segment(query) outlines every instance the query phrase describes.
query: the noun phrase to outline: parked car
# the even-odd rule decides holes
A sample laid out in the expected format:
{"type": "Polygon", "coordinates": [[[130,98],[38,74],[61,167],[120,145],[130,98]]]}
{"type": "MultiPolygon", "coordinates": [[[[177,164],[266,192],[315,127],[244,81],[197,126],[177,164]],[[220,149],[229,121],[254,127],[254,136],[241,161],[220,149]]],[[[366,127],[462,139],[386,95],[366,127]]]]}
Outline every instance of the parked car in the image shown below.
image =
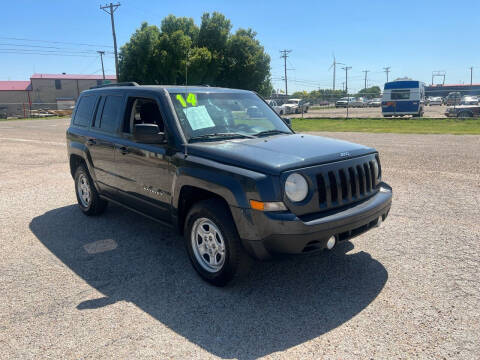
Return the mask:
{"type": "Polygon", "coordinates": [[[282,107],[278,105],[276,101],[274,100],[269,99],[265,101],[267,102],[267,104],[271,107],[272,107],[275,112],[280,115],[283,115],[284,112],[282,107]]]}
{"type": "Polygon", "coordinates": [[[353,97],[344,97],[335,102],[335,107],[338,108],[343,107],[347,107],[347,106],[351,107],[351,105],[355,100],[355,98],[353,97]]]}
{"type": "Polygon", "coordinates": [[[360,108],[368,106],[364,98],[362,97],[356,97],[358,98],[354,98],[354,99],[350,104],[349,106],[354,107],[360,108]]]}
{"type": "Polygon", "coordinates": [[[460,105],[461,106],[449,107],[448,107],[445,113],[446,117],[467,118],[474,118],[480,117],[480,106],[476,106],[460,105]]]}
{"type": "Polygon", "coordinates": [[[426,105],[432,106],[437,105],[443,105],[443,98],[441,97],[429,97],[426,102],[428,103],[426,105]]]}
{"type": "Polygon", "coordinates": [[[460,105],[461,103],[462,96],[460,92],[450,92],[444,100],[444,104],[448,106],[460,105]]]}
{"type": "MultiPolygon", "coordinates": [[[[100,215],[111,202],[144,215],[174,229],[183,235],[187,253],[194,268],[203,279],[217,286],[222,286],[247,271],[253,257],[266,260],[278,253],[302,254],[331,249],[339,242],[347,241],[380,225],[388,216],[392,199],[392,188],[382,181],[382,170],[378,152],[370,147],[308,134],[297,134],[262,100],[252,91],[196,86],[139,86],[133,82],[99,87],[81,92],[66,133],[68,159],[79,208],[87,216],[100,215]]],[[[82,226],[83,219],[70,226],[82,226]]]]}
{"type": "Polygon", "coordinates": [[[382,99],[380,98],[375,98],[367,101],[367,106],[370,107],[380,107],[382,102],[382,99]]]}
{"type": "Polygon", "coordinates": [[[476,96],[466,95],[468,96],[463,96],[461,100],[461,104],[464,105],[477,105],[479,104],[479,100],[477,96],[476,96]]]}
{"type": "Polygon", "coordinates": [[[291,106],[285,103],[284,103],[280,105],[279,106],[279,114],[282,115],[286,115],[293,114],[295,109],[291,106]]]}
{"type": "Polygon", "coordinates": [[[309,109],[309,102],[307,102],[301,99],[288,99],[285,105],[291,108],[291,113],[293,113],[297,114],[302,113],[302,112],[307,113],[309,109]]]}

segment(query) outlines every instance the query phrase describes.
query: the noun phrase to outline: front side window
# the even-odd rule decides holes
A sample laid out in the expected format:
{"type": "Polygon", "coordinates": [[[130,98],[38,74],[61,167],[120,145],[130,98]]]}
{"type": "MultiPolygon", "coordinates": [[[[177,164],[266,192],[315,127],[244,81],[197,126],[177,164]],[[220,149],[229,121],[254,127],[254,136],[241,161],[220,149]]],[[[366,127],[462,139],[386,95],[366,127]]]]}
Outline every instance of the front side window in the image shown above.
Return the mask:
{"type": "Polygon", "coordinates": [[[107,96],[104,105],[99,127],[103,130],[109,132],[113,133],[116,131],[119,119],[119,115],[122,109],[123,101],[123,96],[107,96]]]}
{"type": "Polygon", "coordinates": [[[186,138],[190,141],[202,141],[210,138],[233,137],[252,137],[278,133],[291,133],[291,131],[272,109],[256,95],[252,93],[240,93],[232,92],[228,93],[204,92],[193,92],[189,93],[169,93],[186,138]]]}
{"type": "Polygon", "coordinates": [[[138,124],[154,124],[158,125],[160,132],[164,132],[164,128],[165,128],[163,119],[156,101],[152,99],[147,98],[143,98],[129,97],[127,103],[127,107],[124,119],[123,130],[124,133],[133,133],[134,126],[138,124]]]}
{"type": "Polygon", "coordinates": [[[408,100],[410,97],[410,90],[408,89],[403,89],[401,90],[392,90],[391,93],[391,99],[394,100],[408,100]]]}
{"type": "Polygon", "coordinates": [[[88,127],[90,124],[93,115],[94,109],[96,103],[97,97],[93,95],[89,96],[84,96],[80,98],[75,114],[73,122],[75,125],[88,127]]]}

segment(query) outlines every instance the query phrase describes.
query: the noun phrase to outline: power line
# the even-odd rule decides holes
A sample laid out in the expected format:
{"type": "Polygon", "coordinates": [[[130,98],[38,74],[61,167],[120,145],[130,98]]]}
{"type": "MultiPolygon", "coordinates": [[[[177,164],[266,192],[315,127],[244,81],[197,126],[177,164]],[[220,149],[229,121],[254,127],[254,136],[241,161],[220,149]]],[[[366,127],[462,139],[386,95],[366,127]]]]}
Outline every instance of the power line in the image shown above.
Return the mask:
{"type": "Polygon", "coordinates": [[[87,55],[75,54],[55,53],[49,53],[33,52],[17,51],[13,51],[0,49],[0,53],[5,54],[26,55],[32,55],[53,56],[65,56],[74,57],[93,58],[97,58],[97,55],[87,55]]]}
{"type": "Polygon", "coordinates": [[[284,60],[284,71],[285,89],[285,95],[288,96],[288,88],[287,69],[287,62],[288,54],[292,52],[292,50],[289,50],[285,49],[280,51],[281,55],[281,58],[285,59],[284,60]]]}
{"type": "MultiPolygon", "coordinates": [[[[78,50],[74,48],[69,48],[54,46],[50,46],[34,45],[26,44],[6,43],[0,43],[0,46],[10,46],[24,48],[35,48],[35,50],[50,49],[62,50],[66,50],[74,52],[95,53],[95,50],[80,49],[78,50]]],[[[108,52],[112,54],[114,53],[112,52],[108,52]]]]}
{"type": "Polygon", "coordinates": [[[99,7],[105,12],[110,15],[112,31],[114,45],[115,61],[116,77],[118,82],[119,75],[118,66],[118,59],[117,46],[115,30],[114,15],[115,10],[120,6],[120,3],[115,4],[111,3],[109,5],[101,6],[99,7]]]}
{"type": "Polygon", "coordinates": [[[80,54],[95,54],[95,52],[78,50],[78,51],[74,50],[64,51],[57,50],[41,49],[25,49],[11,48],[7,48],[1,47],[2,45],[0,44],[0,50],[12,51],[27,52],[34,52],[53,53],[57,53],[62,54],[60,53],[80,54]]]}
{"type": "Polygon", "coordinates": [[[10,37],[0,37],[0,39],[9,40],[27,41],[34,42],[39,42],[57,44],[81,45],[83,46],[102,47],[113,47],[110,45],[91,44],[85,43],[68,42],[56,41],[43,40],[35,39],[22,38],[10,37]]]}

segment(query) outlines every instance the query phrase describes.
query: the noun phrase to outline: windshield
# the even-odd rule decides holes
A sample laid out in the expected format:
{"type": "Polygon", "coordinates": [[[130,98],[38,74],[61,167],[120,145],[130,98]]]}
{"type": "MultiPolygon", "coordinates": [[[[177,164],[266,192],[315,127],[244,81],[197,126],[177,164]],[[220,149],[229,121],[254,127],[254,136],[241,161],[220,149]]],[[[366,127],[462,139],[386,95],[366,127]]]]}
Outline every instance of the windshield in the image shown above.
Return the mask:
{"type": "Polygon", "coordinates": [[[241,93],[192,92],[188,93],[169,93],[182,128],[187,140],[206,141],[210,138],[248,137],[272,135],[279,133],[293,133],[278,115],[256,95],[252,93],[241,93]]]}

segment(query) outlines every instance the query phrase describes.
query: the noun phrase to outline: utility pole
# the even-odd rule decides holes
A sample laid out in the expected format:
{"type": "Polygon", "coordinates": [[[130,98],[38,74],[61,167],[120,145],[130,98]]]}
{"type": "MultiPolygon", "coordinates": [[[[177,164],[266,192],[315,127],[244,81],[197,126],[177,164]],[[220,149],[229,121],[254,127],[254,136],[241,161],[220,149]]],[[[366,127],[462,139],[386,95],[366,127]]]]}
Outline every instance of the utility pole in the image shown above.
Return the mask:
{"type": "MultiPolygon", "coordinates": [[[[367,72],[368,74],[369,70],[363,70],[364,74],[365,74],[364,81],[364,89],[368,88],[367,87],[367,72]]],[[[387,81],[388,83],[388,80],[387,81]]]]}
{"type": "Polygon", "coordinates": [[[105,80],[104,64],[103,63],[103,56],[105,53],[105,51],[98,51],[96,52],[100,54],[100,55],[102,70],[103,80],[105,80]]]}
{"type": "Polygon", "coordinates": [[[281,55],[281,58],[285,59],[284,60],[284,71],[285,89],[285,95],[288,96],[288,89],[287,70],[287,63],[288,54],[293,50],[289,50],[285,49],[280,51],[281,55]]]}
{"type": "Polygon", "coordinates": [[[472,66],[468,69],[470,69],[470,84],[472,87],[473,83],[473,66],[472,66]]]}
{"type": "Polygon", "coordinates": [[[390,68],[392,67],[385,67],[383,68],[385,73],[386,73],[387,83],[389,80],[389,76],[390,68]]]}
{"type": "Polygon", "coordinates": [[[116,78],[118,83],[119,70],[118,72],[118,59],[117,46],[115,30],[114,15],[115,10],[120,6],[120,3],[115,4],[111,3],[103,6],[100,6],[100,10],[101,9],[110,15],[111,21],[113,40],[114,44],[115,62],[116,78]]]}
{"type": "Polygon", "coordinates": [[[334,55],[333,56],[333,63],[330,67],[329,70],[333,67],[333,82],[332,87],[333,91],[335,91],[336,81],[336,66],[339,65],[345,65],[345,64],[338,62],[336,62],[336,59],[334,55]]]}
{"type": "Polygon", "coordinates": [[[345,88],[346,96],[348,96],[348,70],[349,70],[353,67],[346,66],[341,68],[344,70],[345,70],[345,88]]]}
{"type": "Polygon", "coordinates": [[[350,100],[348,94],[348,70],[349,70],[353,67],[346,66],[345,67],[341,68],[345,70],[345,91],[347,98],[346,116],[347,119],[349,115],[349,104],[350,100]]]}

